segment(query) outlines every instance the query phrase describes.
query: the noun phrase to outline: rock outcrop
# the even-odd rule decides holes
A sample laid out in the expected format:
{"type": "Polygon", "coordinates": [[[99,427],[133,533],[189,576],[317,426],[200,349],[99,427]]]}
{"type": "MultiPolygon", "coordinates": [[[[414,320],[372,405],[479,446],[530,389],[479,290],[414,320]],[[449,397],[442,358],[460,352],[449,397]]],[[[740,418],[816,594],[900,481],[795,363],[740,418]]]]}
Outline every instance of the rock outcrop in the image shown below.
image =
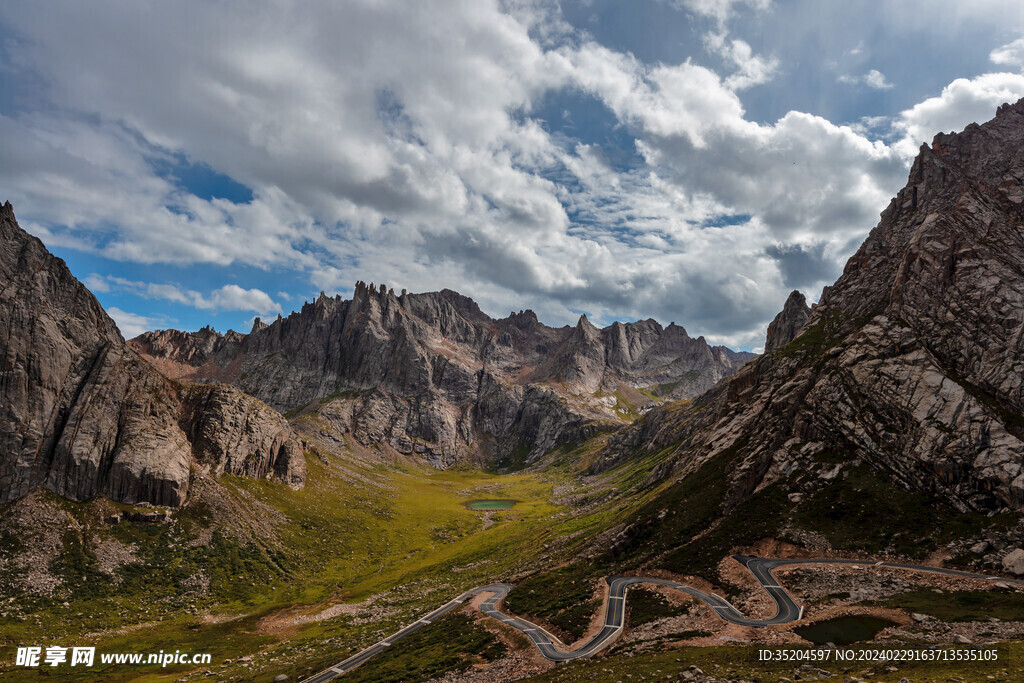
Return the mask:
{"type": "Polygon", "coordinates": [[[116,326],[89,291],[71,275],[64,263],[18,226],[9,202],[0,209],[0,300],[0,443],[0,503],[14,500],[41,486],[76,501],[103,495],[121,502],[180,505],[187,496],[191,469],[196,461],[217,471],[249,476],[275,476],[293,485],[302,484],[304,465],[301,449],[286,421],[273,410],[236,389],[182,384],[166,379],[126,345],[116,326]]]}
{"type": "Polygon", "coordinates": [[[740,500],[757,488],[804,465],[810,454],[825,450],[868,463],[905,487],[940,494],[960,509],[986,511],[1024,507],[1024,238],[1024,100],[1000,108],[994,121],[970,125],[960,134],[938,134],[930,147],[924,144],[910,171],[908,184],[893,200],[834,286],[827,290],[796,338],[750,363],[733,377],[689,406],[657,409],[615,438],[598,468],[607,467],[635,452],[677,444],[676,459],[653,476],[670,476],[726,451],[738,459],[732,471],[730,500],[740,500]]]}
{"type": "Polygon", "coordinates": [[[543,325],[529,309],[497,320],[485,315],[473,300],[450,290],[423,294],[398,294],[384,286],[359,282],[350,301],[322,295],[296,313],[268,324],[257,319],[247,336],[232,332],[222,336],[205,329],[192,335],[171,330],[148,333],[128,342],[169,377],[235,385],[281,411],[320,410],[337,432],[350,435],[365,447],[385,444],[403,454],[414,454],[441,468],[458,461],[495,461],[516,453],[517,461],[530,461],[563,441],[585,438],[600,429],[614,427],[663,397],[694,397],[735,371],[754,354],[739,353],[689,337],[683,328],[673,324],[666,329],[653,320],[596,328],[583,316],[575,327],[553,328],[543,325]],[[646,396],[634,389],[638,387],[652,389],[646,396]]]}
{"type": "Polygon", "coordinates": [[[807,304],[804,295],[798,291],[794,290],[787,299],[782,310],[768,326],[765,345],[765,354],[790,342],[796,338],[811,314],[811,309],[807,304]]]}

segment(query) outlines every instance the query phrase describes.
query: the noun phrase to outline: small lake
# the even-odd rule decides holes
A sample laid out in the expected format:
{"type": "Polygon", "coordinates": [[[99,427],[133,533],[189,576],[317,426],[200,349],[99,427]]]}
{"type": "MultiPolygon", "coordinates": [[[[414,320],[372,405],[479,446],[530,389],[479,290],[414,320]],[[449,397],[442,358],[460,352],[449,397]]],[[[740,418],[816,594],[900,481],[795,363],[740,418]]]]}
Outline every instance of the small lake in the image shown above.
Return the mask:
{"type": "Polygon", "coordinates": [[[513,507],[518,501],[506,499],[481,499],[468,501],[464,504],[468,509],[480,511],[503,510],[513,507]]]}
{"type": "Polygon", "coordinates": [[[877,633],[888,627],[896,625],[896,622],[881,618],[867,615],[847,615],[819,622],[793,630],[797,635],[818,645],[829,643],[840,646],[873,639],[877,633]]]}

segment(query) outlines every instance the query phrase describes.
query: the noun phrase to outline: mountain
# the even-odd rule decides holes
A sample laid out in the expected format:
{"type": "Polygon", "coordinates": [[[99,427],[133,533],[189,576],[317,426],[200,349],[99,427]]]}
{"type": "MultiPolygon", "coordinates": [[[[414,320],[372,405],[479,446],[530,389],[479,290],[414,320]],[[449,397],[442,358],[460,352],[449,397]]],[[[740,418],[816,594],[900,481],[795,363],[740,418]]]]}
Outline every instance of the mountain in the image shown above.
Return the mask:
{"type": "Polygon", "coordinates": [[[347,435],[366,447],[386,446],[402,454],[417,454],[439,468],[462,462],[531,461],[562,442],[579,440],[623,423],[664,398],[688,398],[701,393],[740,368],[753,354],[735,352],[691,337],[675,323],[664,328],[654,320],[620,323],[599,330],[583,315],[575,327],[552,328],[542,324],[530,309],[496,320],[483,313],[473,300],[450,290],[416,295],[358,282],[351,301],[323,295],[291,315],[266,324],[257,319],[248,335],[231,332],[221,335],[208,328],[193,333],[165,330],[143,334],[128,343],[168,377],[233,385],[294,416],[316,411],[342,439],[347,435]]]}
{"type": "Polygon", "coordinates": [[[274,477],[292,485],[301,485],[305,476],[302,447],[286,421],[272,408],[232,387],[196,385],[167,380],[126,345],[115,324],[90,292],[71,275],[64,262],[48,253],[42,243],[19,228],[9,201],[0,210],[0,327],[4,332],[0,340],[0,503],[15,500],[42,486],[75,501],[103,495],[119,502],[181,505],[186,499],[192,472],[274,477]]]}
{"type": "Polygon", "coordinates": [[[971,124],[960,134],[940,134],[920,149],[905,186],[884,211],[879,222],[790,342],[784,330],[796,329],[802,302],[787,302],[772,350],[690,405],[656,408],[614,437],[594,470],[606,469],[627,458],[673,446],[675,454],[650,475],[651,482],[691,472],[719,456],[731,458],[725,508],[797,471],[816,472],[820,462],[863,463],[906,489],[932,493],[964,511],[1021,510],[1024,500],[1024,202],[1024,100],[1000,107],[995,119],[983,125],[971,124]]]}
{"type": "Polygon", "coordinates": [[[811,310],[808,306],[804,295],[798,291],[793,291],[786,300],[783,310],[776,316],[768,326],[765,345],[765,353],[769,352],[788,343],[797,337],[800,331],[810,316],[811,310]]]}

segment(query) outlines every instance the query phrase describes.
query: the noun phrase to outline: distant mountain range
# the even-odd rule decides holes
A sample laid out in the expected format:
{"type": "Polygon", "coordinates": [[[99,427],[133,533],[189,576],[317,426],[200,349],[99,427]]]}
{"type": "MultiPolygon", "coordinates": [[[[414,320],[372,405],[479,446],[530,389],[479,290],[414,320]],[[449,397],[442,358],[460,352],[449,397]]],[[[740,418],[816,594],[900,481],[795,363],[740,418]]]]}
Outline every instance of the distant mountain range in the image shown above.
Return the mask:
{"type": "Polygon", "coordinates": [[[397,293],[385,286],[358,282],[351,300],[321,296],[298,311],[269,325],[257,320],[249,334],[219,334],[208,328],[192,334],[169,330],[143,334],[128,343],[169,377],[234,385],[284,413],[298,414],[330,405],[335,426],[365,446],[385,446],[403,454],[417,454],[439,468],[458,462],[499,463],[515,454],[518,463],[531,461],[557,445],[623,424],[662,400],[697,396],[737,370],[754,355],[707,344],[703,337],[692,338],[675,323],[665,328],[653,320],[596,328],[583,315],[575,327],[551,328],[541,323],[530,309],[496,320],[484,314],[473,300],[450,290],[421,294],[397,293]]]}
{"type": "Polygon", "coordinates": [[[660,400],[697,395],[739,368],[752,355],[711,346],[674,325],[664,329],[653,320],[595,328],[583,316],[575,328],[547,328],[528,310],[497,321],[483,314],[472,300],[448,290],[427,294],[407,294],[358,283],[351,302],[325,296],[269,326],[257,321],[250,334],[164,331],[148,333],[127,343],[92,294],[37,240],[18,226],[10,202],[0,210],[0,271],[6,284],[0,294],[0,325],[8,332],[0,342],[0,502],[15,500],[41,485],[76,501],[102,495],[121,502],[182,505],[193,474],[267,476],[298,486],[304,481],[303,444],[277,409],[295,414],[316,410],[363,445],[421,457],[439,468],[459,462],[522,464],[565,442],[623,424],[660,400]]]}

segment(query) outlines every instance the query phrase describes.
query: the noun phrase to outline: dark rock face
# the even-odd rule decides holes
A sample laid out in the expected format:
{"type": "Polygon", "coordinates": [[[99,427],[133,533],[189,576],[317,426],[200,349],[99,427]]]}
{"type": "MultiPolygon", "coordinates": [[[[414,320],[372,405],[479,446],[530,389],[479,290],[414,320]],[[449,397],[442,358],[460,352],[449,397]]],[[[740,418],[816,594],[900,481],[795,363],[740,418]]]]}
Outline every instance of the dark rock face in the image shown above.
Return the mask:
{"type": "Polygon", "coordinates": [[[302,484],[302,452],[285,420],[270,408],[234,389],[183,385],[167,380],[126,345],[116,327],[93,296],[43,244],[19,228],[9,202],[0,209],[0,329],[5,330],[0,340],[0,503],[17,499],[41,485],[76,501],[103,495],[122,502],[179,505],[186,499],[192,462],[213,463],[217,471],[253,476],[274,474],[294,485],[302,484]]]}
{"type": "Polygon", "coordinates": [[[602,466],[607,467],[639,447],[661,448],[680,440],[677,461],[659,476],[693,466],[730,448],[742,455],[742,463],[733,474],[732,498],[741,499],[758,486],[806,464],[811,454],[827,450],[862,459],[909,488],[939,493],[961,509],[990,510],[1024,507],[1024,275],[1024,101],[1001,107],[995,119],[983,125],[971,124],[960,134],[936,135],[931,147],[923,146],[904,189],[890,202],[879,223],[814,310],[796,339],[747,365],[742,371],[688,408],[657,409],[615,439],[602,466]]]}
{"type": "MultiPolygon", "coordinates": [[[[653,320],[596,328],[583,316],[576,327],[552,328],[541,324],[529,309],[496,321],[482,312],[473,300],[449,290],[423,294],[396,294],[383,285],[357,283],[352,300],[322,296],[296,313],[267,325],[258,319],[248,335],[163,331],[144,334],[128,343],[170,377],[232,384],[285,412],[316,408],[327,415],[337,432],[349,434],[364,446],[386,444],[400,453],[417,455],[442,468],[460,460],[495,459],[517,451],[533,459],[565,440],[580,438],[623,422],[614,407],[618,388],[662,385],[667,396],[688,397],[699,394],[739,368],[752,354],[737,353],[688,336],[683,328],[671,324],[666,330],[653,320]]],[[[646,404],[655,401],[633,391],[646,404]]]]}
{"type": "Polygon", "coordinates": [[[802,293],[794,290],[787,299],[783,309],[773,320],[768,327],[765,345],[765,354],[788,343],[797,337],[800,331],[810,316],[811,312],[802,293]]]}

